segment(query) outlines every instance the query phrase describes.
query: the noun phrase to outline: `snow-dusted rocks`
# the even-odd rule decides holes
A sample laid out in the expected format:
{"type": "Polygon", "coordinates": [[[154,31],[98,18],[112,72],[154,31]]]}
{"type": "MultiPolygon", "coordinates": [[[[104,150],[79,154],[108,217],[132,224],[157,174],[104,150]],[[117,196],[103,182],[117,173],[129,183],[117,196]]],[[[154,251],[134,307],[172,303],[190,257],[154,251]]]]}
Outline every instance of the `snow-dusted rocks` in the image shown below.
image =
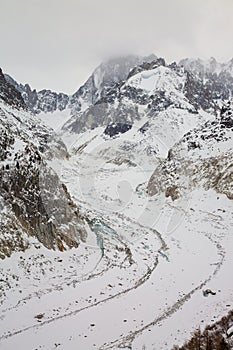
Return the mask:
{"type": "Polygon", "coordinates": [[[26,108],[26,105],[19,91],[12,85],[7,82],[1,68],[0,69],[0,99],[4,101],[8,104],[13,106],[17,108],[26,108]]]}
{"type": "Polygon", "coordinates": [[[162,162],[155,171],[150,180],[148,186],[148,191],[151,196],[161,192],[165,192],[166,196],[170,196],[172,199],[176,199],[181,195],[188,191],[192,190],[196,187],[202,186],[206,189],[213,188],[218,192],[226,194],[231,200],[233,197],[233,187],[232,168],[233,154],[232,149],[233,127],[233,121],[232,106],[230,102],[223,107],[219,117],[215,120],[206,122],[203,126],[194,129],[190,131],[176,144],[170,149],[166,160],[162,162]]]}
{"type": "Polygon", "coordinates": [[[233,89],[232,61],[232,60],[227,63],[221,64],[217,62],[214,58],[209,59],[211,60],[206,61],[198,59],[184,59],[179,62],[179,66],[183,66],[189,74],[186,88],[185,88],[187,92],[186,95],[193,103],[196,107],[200,106],[204,109],[208,109],[217,110],[219,100],[227,100],[232,97],[233,89]]]}
{"type": "Polygon", "coordinates": [[[12,86],[14,86],[16,90],[20,93],[28,109],[34,114],[38,114],[42,112],[48,113],[49,112],[61,111],[67,108],[69,100],[69,96],[63,93],[57,93],[50,90],[45,89],[40,91],[32,90],[28,84],[23,85],[18,83],[9,75],[5,74],[5,78],[8,83],[12,86]]]}
{"type": "Polygon", "coordinates": [[[73,117],[65,123],[63,130],[77,133],[100,126],[106,126],[111,123],[129,123],[133,124],[136,121],[141,119],[147,114],[154,117],[158,111],[164,110],[170,106],[186,109],[195,114],[196,110],[190,103],[183,92],[186,79],[186,75],[183,68],[166,67],[163,59],[155,59],[154,61],[140,65],[131,71],[126,79],[116,82],[105,91],[96,102],[91,104],[85,111],[73,117]]]}
{"type": "Polygon", "coordinates": [[[1,103],[0,105],[1,125],[1,138],[0,189],[1,199],[6,212],[1,212],[1,223],[6,230],[6,224],[10,227],[15,226],[15,234],[1,235],[1,253],[9,255],[12,250],[21,250],[26,244],[11,243],[15,236],[19,235],[16,225],[20,226],[21,232],[27,233],[27,237],[34,236],[46,247],[55,249],[57,246],[61,251],[67,247],[78,246],[81,239],[85,239],[85,229],[81,218],[78,209],[72,201],[67,191],[65,186],[61,184],[57,175],[47,164],[47,160],[56,157],[65,159],[68,155],[65,147],[59,139],[53,136],[52,132],[41,125],[30,115],[23,112],[18,112],[1,103]],[[37,125],[35,129],[35,121],[37,125]]]}
{"type": "Polygon", "coordinates": [[[68,247],[78,246],[81,239],[85,239],[86,235],[83,222],[77,207],[73,202],[65,186],[60,181],[56,173],[49,167],[48,162],[54,159],[66,159],[68,155],[65,145],[52,131],[46,127],[36,118],[22,108],[26,108],[17,90],[3,79],[4,86],[0,88],[1,93],[0,106],[0,188],[1,218],[0,257],[8,256],[14,251],[25,250],[29,243],[29,237],[35,237],[47,248],[57,248],[62,251],[68,247]]]}
{"type": "Polygon", "coordinates": [[[25,103],[30,111],[35,114],[61,111],[68,109],[71,116],[83,111],[91,105],[95,103],[107,93],[109,89],[113,87],[116,84],[126,79],[131,69],[132,69],[139,64],[145,62],[150,62],[157,58],[154,54],[147,57],[143,57],[131,55],[126,57],[121,57],[109,60],[99,65],[85,83],[85,84],[78,89],[74,94],[69,96],[63,93],[57,93],[47,89],[39,91],[33,89],[27,84],[24,85],[16,82],[12,77],[6,74],[5,75],[6,80],[19,91],[22,96],[25,103]]]}
{"type": "MultiPolygon", "coordinates": [[[[129,123],[139,120],[146,115],[156,118],[158,112],[165,110],[170,107],[180,108],[186,110],[191,114],[199,113],[202,109],[215,115],[221,107],[219,104],[221,100],[226,100],[232,95],[233,78],[227,65],[222,66],[211,61],[207,66],[201,61],[196,61],[184,60],[179,63],[166,64],[162,58],[155,58],[150,62],[146,62],[138,65],[129,71],[128,76],[119,75],[117,80],[114,74],[111,83],[107,77],[109,77],[107,67],[111,67],[111,65],[101,66],[93,73],[92,77],[79,91],[85,94],[85,108],[81,108],[82,103],[80,101],[80,108],[73,114],[72,118],[65,123],[63,130],[78,133],[101,126],[116,122],[129,123]],[[92,91],[95,97],[93,100],[86,96],[87,91],[92,91]],[[103,71],[107,75],[99,74],[103,71]],[[102,70],[104,67],[106,71],[102,70]]],[[[78,92],[72,99],[74,102],[80,96],[78,92]]]]}

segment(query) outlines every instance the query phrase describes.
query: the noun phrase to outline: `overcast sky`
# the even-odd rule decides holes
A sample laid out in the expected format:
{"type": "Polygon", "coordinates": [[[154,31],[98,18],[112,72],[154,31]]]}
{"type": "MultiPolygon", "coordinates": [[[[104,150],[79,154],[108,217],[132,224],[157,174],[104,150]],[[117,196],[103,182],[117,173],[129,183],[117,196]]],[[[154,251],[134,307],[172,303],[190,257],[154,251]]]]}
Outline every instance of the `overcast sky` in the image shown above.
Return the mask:
{"type": "Polygon", "coordinates": [[[23,83],[27,82],[33,87],[39,89],[45,88],[72,93],[85,81],[94,69],[102,60],[115,55],[131,53],[146,55],[152,53],[163,57],[169,62],[186,57],[198,57],[206,59],[213,56],[221,62],[229,61],[233,56],[233,47],[232,43],[233,33],[233,0],[0,0],[0,67],[18,81],[23,83]]]}

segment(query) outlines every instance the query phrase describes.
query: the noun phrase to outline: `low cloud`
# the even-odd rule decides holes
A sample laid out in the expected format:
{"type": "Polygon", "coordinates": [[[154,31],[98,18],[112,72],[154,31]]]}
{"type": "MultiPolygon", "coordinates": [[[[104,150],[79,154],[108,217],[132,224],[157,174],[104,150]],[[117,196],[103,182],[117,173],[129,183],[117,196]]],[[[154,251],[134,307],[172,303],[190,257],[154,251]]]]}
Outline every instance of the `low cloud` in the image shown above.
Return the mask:
{"type": "Polygon", "coordinates": [[[186,57],[197,57],[206,58],[213,56],[220,61],[226,61],[230,59],[232,54],[232,47],[233,26],[231,16],[233,9],[233,0],[153,0],[136,1],[126,0],[113,1],[109,0],[75,0],[1,0],[0,27],[1,55],[1,67],[19,81],[28,82],[37,89],[47,88],[72,93],[85,81],[95,67],[104,59],[110,56],[129,53],[144,54],[154,53],[159,56],[165,57],[169,62],[186,57]]]}

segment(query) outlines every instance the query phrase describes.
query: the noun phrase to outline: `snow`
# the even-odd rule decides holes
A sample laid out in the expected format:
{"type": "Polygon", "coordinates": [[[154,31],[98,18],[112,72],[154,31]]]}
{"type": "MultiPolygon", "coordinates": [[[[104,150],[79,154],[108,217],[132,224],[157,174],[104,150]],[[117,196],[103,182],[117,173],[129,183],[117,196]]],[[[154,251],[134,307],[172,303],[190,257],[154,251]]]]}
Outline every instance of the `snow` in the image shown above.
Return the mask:
{"type": "MultiPolygon", "coordinates": [[[[1,261],[0,347],[6,350],[18,348],[26,350],[39,349],[91,350],[96,349],[121,349],[129,346],[133,349],[170,350],[174,344],[182,344],[196,328],[211,324],[227,313],[233,299],[231,272],[233,261],[233,209],[232,200],[212,190],[206,191],[200,187],[190,191],[174,202],[163,193],[150,198],[145,191],[149,180],[154,171],[175,144],[182,157],[188,154],[182,142],[179,149],[179,141],[188,131],[199,127],[204,121],[214,119],[208,112],[190,113],[193,108],[183,95],[184,73],[178,75],[166,67],[161,66],[152,70],[141,72],[131,77],[125,84],[151,95],[157,91],[164,91],[175,104],[164,111],[160,111],[154,116],[145,113],[145,107],[139,106],[141,116],[126,133],[111,138],[104,134],[104,126],[78,134],[62,131],[62,138],[70,154],[69,158],[52,159],[48,163],[57,173],[86,220],[85,229],[88,234],[86,242],[81,242],[78,248],[62,252],[49,250],[33,238],[28,238],[30,248],[23,252],[15,252],[12,256],[1,261]],[[210,288],[217,293],[203,298],[203,290],[210,288]],[[149,126],[144,132],[139,131],[147,122],[149,126]]],[[[8,122],[24,136],[38,144],[33,126],[45,124],[59,133],[63,125],[70,117],[68,110],[61,112],[41,114],[35,117],[19,111],[12,115],[12,109],[4,105],[0,106],[9,115],[8,122]],[[23,126],[29,122],[29,130],[23,126]]],[[[226,130],[227,138],[216,147],[211,138],[202,144],[202,149],[192,149],[189,153],[191,161],[232,152],[231,130],[226,130]]],[[[12,148],[12,154],[25,147],[22,138],[16,138],[12,148]]],[[[100,88],[103,77],[97,69],[94,84],[100,88]]],[[[9,214],[6,206],[1,216],[9,214]]],[[[44,131],[52,135],[51,130],[44,127],[44,131]]]]}
{"type": "MultiPolygon", "coordinates": [[[[2,305],[1,336],[0,340],[5,350],[11,350],[17,346],[29,350],[37,348],[46,349],[77,349],[77,344],[80,349],[115,349],[132,342],[132,348],[139,350],[144,345],[150,349],[168,350],[174,343],[181,342],[197,327],[208,323],[226,313],[233,296],[231,280],[227,278],[233,257],[232,215],[232,202],[222,195],[218,196],[214,191],[205,192],[200,190],[191,193],[189,197],[175,203],[161,195],[156,199],[147,197],[143,191],[135,191],[138,184],[147,182],[154,169],[153,165],[146,171],[141,168],[123,167],[98,162],[99,152],[93,154],[91,147],[88,153],[77,154],[74,150],[71,158],[62,164],[60,175],[82,212],[92,220],[101,218],[100,233],[103,240],[104,257],[91,230],[87,244],[82,243],[78,250],[73,250],[62,253],[49,251],[42,247],[29,249],[25,254],[15,253],[12,258],[4,260],[1,264],[1,270],[6,271],[9,277],[14,274],[19,277],[19,288],[14,288],[7,292],[7,298],[2,305]],[[116,189],[124,182],[131,186],[130,196],[116,189]],[[216,296],[204,298],[201,291],[207,288],[217,291],[216,296]],[[126,247],[131,251],[132,257],[125,255],[126,247]],[[45,314],[40,321],[35,316],[39,314],[45,314]],[[100,165],[96,171],[93,161],[100,165]]],[[[94,137],[94,130],[82,136],[82,143],[94,137]]],[[[101,141],[96,141],[95,147],[99,146],[101,141]]]]}
{"type": "Polygon", "coordinates": [[[141,90],[146,94],[150,96],[154,95],[157,92],[164,92],[166,97],[177,106],[184,109],[195,111],[194,107],[189,103],[183,92],[184,87],[186,79],[185,73],[183,72],[179,74],[172,70],[167,67],[160,66],[152,70],[144,71],[134,75],[126,81],[125,86],[132,87],[141,90]]]}
{"type": "Polygon", "coordinates": [[[38,118],[47,126],[59,133],[59,132],[62,127],[70,118],[71,117],[69,108],[62,111],[49,112],[45,113],[41,112],[42,113],[38,114],[38,118]]]}
{"type": "Polygon", "coordinates": [[[146,91],[147,93],[152,94],[157,90],[166,90],[170,92],[183,86],[185,81],[184,76],[179,77],[177,74],[166,67],[161,66],[152,70],[144,71],[137,74],[133,76],[128,80],[126,84],[146,91]]]}
{"type": "Polygon", "coordinates": [[[231,326],[227,331],[227,335],[230,336],[232,336],[233,332],[233,326],[231,326]]]}

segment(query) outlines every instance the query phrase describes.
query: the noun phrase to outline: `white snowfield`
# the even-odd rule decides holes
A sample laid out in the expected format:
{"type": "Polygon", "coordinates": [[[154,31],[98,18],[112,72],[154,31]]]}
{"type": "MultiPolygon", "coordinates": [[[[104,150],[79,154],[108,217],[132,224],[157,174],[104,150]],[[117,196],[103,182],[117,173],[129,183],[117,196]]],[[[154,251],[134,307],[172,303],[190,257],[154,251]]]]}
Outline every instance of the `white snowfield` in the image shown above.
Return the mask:
{"type": "Polygon", "coordinates": [[[66,109],[62,111],[56,111],[56,113],[50,112],[44,113],[40,113],[38,116],[45,125],[49,127],[54,129],[57,132],[59,132],[61,128],[64,124],[70,117],[70,111],[67,109],[66,109]]]}
{"type": "MultiPolygon", "coordinates": [[[[145,186],[154,170],[156,162],[138,152],[138,161],[134,164],[123,161],[122,146],[127,144],[136,137],[132,129],[129,137],[126,133],[112,140],[101,138],[103,129],[99,128],[78,137],[69,147],[71,158],[58,164],[50,163],[59,174],[77,204],[90,223],[87,242],[74,249],[62,253],[45,249],[37,242],[31,241],[31,248],[24,253],[16,253],[2,261],[0,266],[2,299],[0,318],[0,349],[7,350],[19,349],[30,350],[42,349],[83,350],[99,349],[170,350],[174,344],[181,344],[195,328],[205,326],[225,315],[232,305],[233,295],[231,272],[233,261],[233,243],[232,202],[224,195],[220,195],[213,191],[195,190],[188,195],[174,202],[163,195],[149,198],[145,191],[145,186]],[[203,296],[204,289],[211,289],[216,295],[203,296]],[[120,150],[121,162],[116,161],[117,150],[120,150]]],[[[131,152],[133,162],[133,157],[135,150],[131,152]]]]}
{"type": "Polygon", "coordinates": [[[127,85],[142,89],[151,94],[157,90],[166,90],[168,91],[179,90],[183,88],[185,81],[185,75],[179,76],[173,71],[166,67],[161,66],[154,69],[146,71],[143,71],[133,76],[127,81],[127,85]]]}

